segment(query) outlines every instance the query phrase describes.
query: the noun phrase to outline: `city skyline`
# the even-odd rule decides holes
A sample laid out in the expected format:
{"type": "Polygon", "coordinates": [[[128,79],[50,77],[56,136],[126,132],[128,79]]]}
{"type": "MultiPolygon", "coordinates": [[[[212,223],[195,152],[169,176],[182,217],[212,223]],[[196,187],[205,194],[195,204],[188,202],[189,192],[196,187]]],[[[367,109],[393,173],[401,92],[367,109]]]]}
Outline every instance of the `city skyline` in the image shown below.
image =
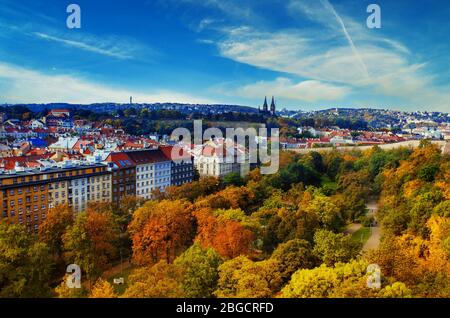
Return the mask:
{"type": "Polygon", "coordinates": [[[68,3],[45,3],[41,1],[23,1],[19,4],[6,0],[0,0],[0,103],[40,103],[63,102],[72,103],[119,102],[126,103],[131,95],[136,103],[168,102],[247,105],[254,107],[261,106],[264,95],[277,97],[277,109],[307,110],[340,107],[362,107],[389,108],[407,111],[425,110],[448,111],[450,98],[449,45],[446,40],[450,25],[447,18],[450,12],[450,6],[437,1],[376,1],[381,6],[382,29],[370,29],[366,27],[367,6],[375,1],[336,0],[306,1],[247,1],[237,6],[235,1],[196,0],[170,1],[136,1],[131,8],[123,1],[76,1],[81,8],[82,29],[68,29],[66,25],[68,3]]]}

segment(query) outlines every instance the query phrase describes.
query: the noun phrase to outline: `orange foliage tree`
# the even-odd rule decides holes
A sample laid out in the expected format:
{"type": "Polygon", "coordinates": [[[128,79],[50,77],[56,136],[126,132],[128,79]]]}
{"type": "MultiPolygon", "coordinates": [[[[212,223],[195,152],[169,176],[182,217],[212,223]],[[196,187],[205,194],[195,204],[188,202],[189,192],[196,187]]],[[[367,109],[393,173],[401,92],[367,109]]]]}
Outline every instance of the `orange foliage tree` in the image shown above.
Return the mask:
{"type": "Polygon", "coordinates": [[[65,232],[67,227],[73,223],[73,212],[71,208],[67,205],[61,205],[63,206],[58,206],[49,210],[44,221],[43,221],[39,227],[39,237],[40,241],[46,243],[49,247],[54,257],[58,259],[62,257],[63,248],[63,244],[62,237],[65,232]]]}
{"type": "Polygon", "coordinates": [[[149,201],[136,211],[129,228],[133,243],[133,259],[138,264],[152,264],[157,262],[163,258],[168,264],[181,252],[191,244],[195,231],[195,223],[192,214],[192,205],[188,202],[184,200],[168,201],[170,200],[164,200],[159,202],[153,201],[149,201]]]}
{"type": "Polygon", "coordinates": [[[245,227],[239,221],[223,219],[219,221],[215,216],[211,214],[209,208],[204,208],[196,211],[194,214],[197,220],[198,228],[196,240],[202,247],[207,248],[212,247],[222,256],[226,258],[233,258],[240,255],[246,255],[250,253],[251,247],[253,240],[253,232],[245,227]]]}

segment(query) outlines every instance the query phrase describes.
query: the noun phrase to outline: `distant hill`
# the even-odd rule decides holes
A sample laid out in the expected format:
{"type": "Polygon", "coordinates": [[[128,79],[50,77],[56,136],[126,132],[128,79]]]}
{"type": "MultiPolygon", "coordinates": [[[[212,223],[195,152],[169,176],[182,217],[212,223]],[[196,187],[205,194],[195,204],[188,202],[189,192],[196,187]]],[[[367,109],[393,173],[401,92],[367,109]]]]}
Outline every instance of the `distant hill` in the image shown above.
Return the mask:
{"type": "Polygon", "coordinates": [[[230,112],[253,113],[257,113],[258,109],[248,106],[217,104],[193,104],[171,103],[133,104],[104,103],[86,104],[51,103],[49,104],[22,104],[10,105],[12,104],[2,105],[7,107],[14,106],[24,106],[35,112],[39,112],[48,109],[64,108],[71,109],[82,109],[89,110],[100,113],[109,113],[116,110],[123,110],[132,107],[138,109],[147,108],[150,110],[175,110],[187,114],[195,113],[212,114],[230,112]]]}

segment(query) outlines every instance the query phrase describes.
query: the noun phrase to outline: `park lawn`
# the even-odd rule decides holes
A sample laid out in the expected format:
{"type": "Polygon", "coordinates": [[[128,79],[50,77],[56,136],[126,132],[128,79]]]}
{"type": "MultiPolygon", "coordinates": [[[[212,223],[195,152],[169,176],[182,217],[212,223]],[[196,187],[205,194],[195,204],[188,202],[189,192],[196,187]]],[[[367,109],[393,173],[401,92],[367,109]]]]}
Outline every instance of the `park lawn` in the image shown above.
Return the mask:
{"type": "Polygon", "coordinates": [[[362,227],[357,231],[352,234],[352,240],[355,242],[362,243],[362,245],[364,245],[370,236],[371,232],[370,228],[368,227],[362,227]]]}
{"type": "Polygon", "coordinates": [[[135,268],[135,266],[131,266],[123,269],[123,273],[118,273],[108,278],[108,282],[113,286],[114,290],[118,295],[122,295],[124,293],[128,286],[128,278],[135,268]],[[124,279],[124,284],[114,284],[114,278],[119,278],[121,277],[125,278],[124,279]]]}

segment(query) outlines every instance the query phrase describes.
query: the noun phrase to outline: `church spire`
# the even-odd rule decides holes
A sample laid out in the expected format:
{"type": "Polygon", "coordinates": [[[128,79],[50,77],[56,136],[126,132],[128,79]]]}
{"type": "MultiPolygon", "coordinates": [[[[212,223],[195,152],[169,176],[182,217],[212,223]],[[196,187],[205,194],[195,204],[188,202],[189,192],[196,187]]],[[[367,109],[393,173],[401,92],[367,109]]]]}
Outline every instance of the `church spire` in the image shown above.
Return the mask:
{"type": "Polygon", "coordinates": [[[263,112],[267,112],[268,110],[267,98],[266,96],[264,101],[263,108],[263,112]]]}
{"type": "Polygon", "coordinates": [[[276,109],[274,98],[274,96],[272,96],[271,106],[270,107],[270,111],[272,115],[275,115],[276,109]]]}

